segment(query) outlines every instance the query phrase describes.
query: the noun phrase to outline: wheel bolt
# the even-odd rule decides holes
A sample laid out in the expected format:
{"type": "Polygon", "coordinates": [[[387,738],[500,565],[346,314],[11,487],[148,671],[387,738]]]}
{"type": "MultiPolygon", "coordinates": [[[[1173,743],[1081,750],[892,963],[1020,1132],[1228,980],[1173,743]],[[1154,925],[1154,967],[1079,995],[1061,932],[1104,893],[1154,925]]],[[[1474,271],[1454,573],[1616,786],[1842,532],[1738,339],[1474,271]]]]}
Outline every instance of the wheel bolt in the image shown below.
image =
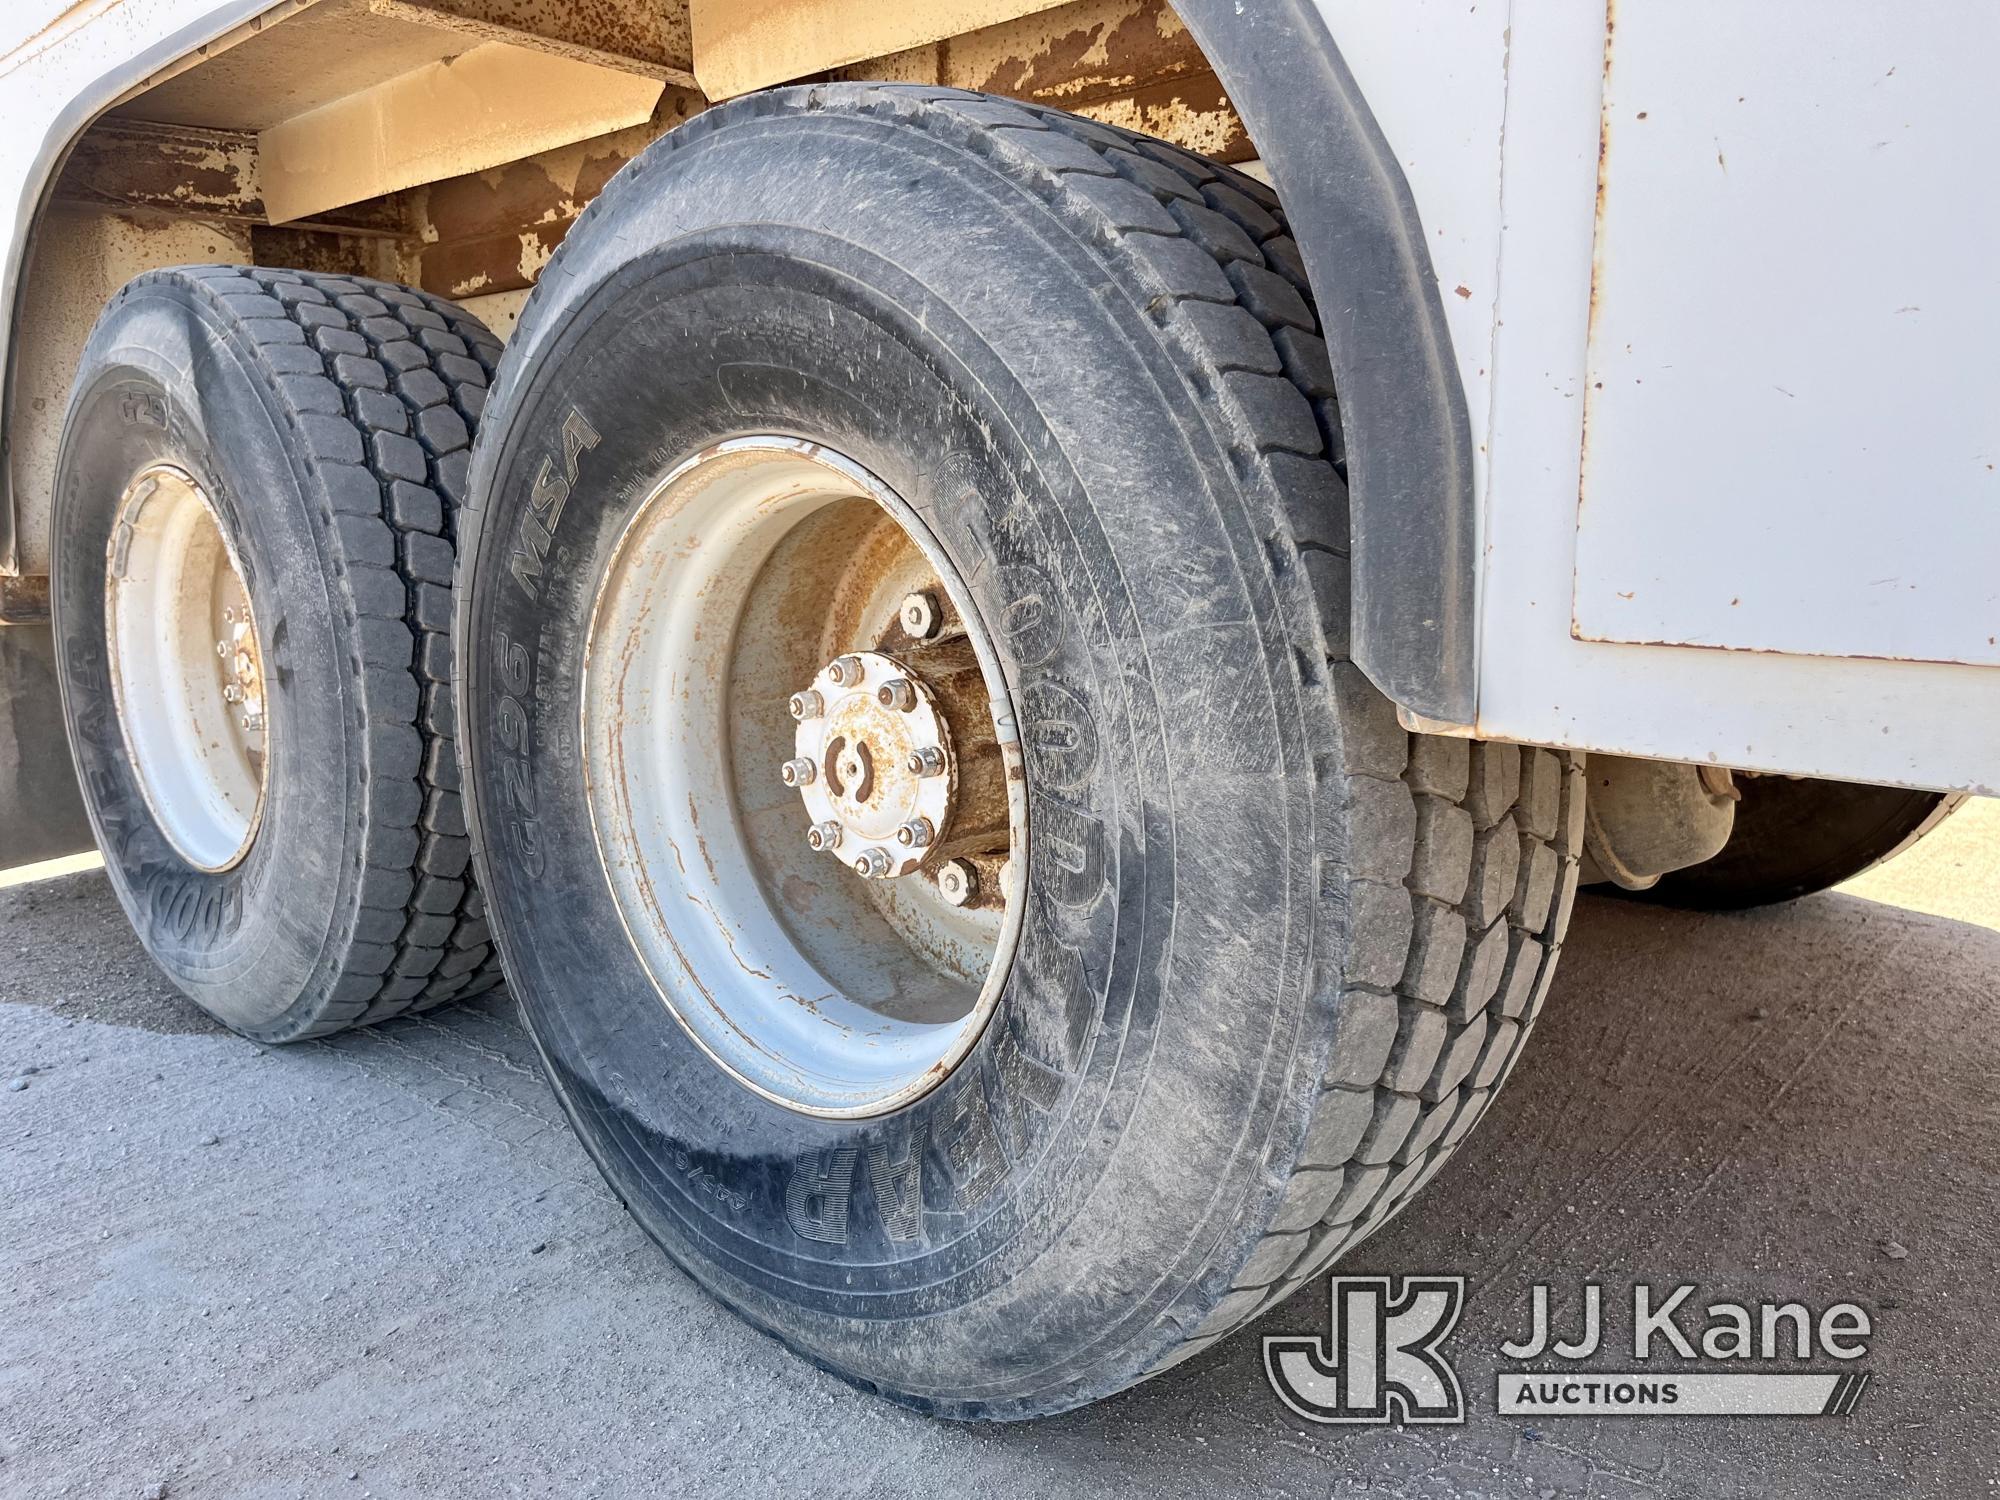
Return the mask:
{"type": "Polygon", "coordinates": [[[858,684],[865,675],[865,666],[857,656],[847,655],[836,659],[829,668],[829,676],[836,685],[849,686],[858,684]]]}
{"type": "Polygon", "coordinates": [[[899,712],[911,712],[917,707],[917,696],[913,685],[907,679],[897,678],[884,683],[877,691],[877,700],[883,706],[899,712]]]}
{"type": "Polygon", "coordinates": [[[803,721],[819,717],[823,710],[823,699],[816,690],[809,689],[792,695],[788,705],[790,713],[795,720],[803,721]]]}
{"type": "Polygon", "coordinates": [[[245,714],[241,720],[242,729],[246,732],[261,732],[265,726],[264,716],[260,713],[245,714]]]}
{"type": "Polygon", "coordinates": [[[904,847],[917,848],[927,847],[934,839],[934,827],[928,818],[920,817],[902,825],[896,832],[896,841],[904,847]]]}
{"type": "Polygon", "coordinates": [[[878,879],[888,875],[893,863],[888,853],[879,847],[870,847],[854,860],[854,869],[865,878],[878,879]]]}
{"type": "Polygon", "coordinates": [[[914,639],[928,639],[936,634],[941,624],[941,614],[935,596],[926,590],[907,595],[900,606],[899,619],[905,632],[914,639]]]}
{"type": "Polygon", "coordinates": [[[843,835],[842,827],[837,821],[828,820],[815,825],[808,833],[807,840],[809,847],[815,851],[829,851],[837,849],[843,835]]]}
{"type": "Polygon", "coordinates": [[[938,890],[948,904],[958,907],[970,906],[977,894],[978,881],[976,869],[968,860],[955,859],[947,862],[939,869],[936,878],[938,890]]]}
{"type": "Polygon", "coordinates": [[[944,750],[937,746],[926,746],[911,753],[906,763],[908,770],[921,777],[932,777],[943,774],[947,766],[944,750]]]}
{"type": "Polygon", "coordinates": [[[226,683],[223,688],[223,696],[226,701],[232,703],[240,701],[243,695],[240,687],[234,683],[226,683]]]}
{"type": "Polygon", "coordinates": [[[815,763],[807,756],[787,760],[782,767],[780,774],[783,784],[789,787],[798,787],[812,784],[816,777],[817,769],[815,763]]]}

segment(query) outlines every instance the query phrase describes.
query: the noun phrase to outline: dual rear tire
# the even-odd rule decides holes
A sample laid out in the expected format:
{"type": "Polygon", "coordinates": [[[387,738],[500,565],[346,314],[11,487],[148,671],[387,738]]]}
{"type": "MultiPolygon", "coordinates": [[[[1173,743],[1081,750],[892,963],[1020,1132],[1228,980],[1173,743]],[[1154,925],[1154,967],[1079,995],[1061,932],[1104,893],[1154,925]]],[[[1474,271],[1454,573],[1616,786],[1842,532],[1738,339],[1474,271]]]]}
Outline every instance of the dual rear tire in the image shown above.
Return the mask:
{"type": "Polygon", "coordinates": [[[110,880],[151,952],[197,1003],[252,1038],[293,1041],[474,993],[499,979],[487,915],[558,1096],[616,1191],[677,1262],[745,1317],[846,1378],[931,1413],[1017,1419],[1081,1405],[1188,1358],[1289,1293],[1395,1214],[1473,1128],[1534,1026],[1567,927],[1581,849],[1583,775],[1565,753],[1411,735],[1347,655],[1348,508],[1338,398],[1297,249],[1268,187],[1168,145],[1061,114],[956,91],[852,86],[779,91],[712,110],[652,148],[593,202],[540,280],[488,405],[498,344],[459,310],[401,287],[258,268],[188,268],[140,277],[108,309],[86,351],[60,462],[56,602],[67,714],[110,880]]]}
{"type": "Polygon", "coordinates": [[[500,978],[471,869],[453,738],[450,582],[472,438],[500,346],[480,324],[448,303],[387,283],[253,267],[211,266],[148,272],[125,287],[101,316],[82,356],[57,469],[53,593],[61,691],[79,778],[112,886],[147,949],[191,999],[229,1026],[263,1042],[287,1042],[430,1007],[492,987],[500,978]]]}

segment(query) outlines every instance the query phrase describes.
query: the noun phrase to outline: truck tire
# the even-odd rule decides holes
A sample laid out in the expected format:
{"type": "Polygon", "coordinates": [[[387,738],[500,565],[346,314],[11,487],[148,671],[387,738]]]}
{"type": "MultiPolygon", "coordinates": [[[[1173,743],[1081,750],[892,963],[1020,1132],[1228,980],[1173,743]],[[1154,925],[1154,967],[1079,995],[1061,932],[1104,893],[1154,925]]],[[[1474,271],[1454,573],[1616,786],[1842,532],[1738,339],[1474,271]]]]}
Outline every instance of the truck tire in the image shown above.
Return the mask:
{"type": "Polygon", "coordinates": [[[1732,833],[1721,851],[1708,861],[1664,875],[1654,887],[1642,892],[1613,892],[1666,906],[1707,911],[1738,910],[1789,901],[1833,887],[1905,851],[1939,825],[1966,800],[1960,795],[1863,784],[1776,776],[1739,776],[1735,782],[1741,793],[1732,833]]]}
{"type": "Polygon", "coordinates": [[[499,977],[469,863],[452,733],[450,610],[456,524],[475,429],[500,346],[480,322],[435,297],[381,282],[259,267],[195,266],[148,272],[121,289],[100,318],[82,354],[55,476],[53,598],[64,712],[89,812],[113,888],[147,950],[195,1003],[244,1036],[273,1043],[323,1035],[489,989],[499,977]]]}
{"type": "Polygon", "coordinates": [[[1332,378],[1296,249],[1268,187],[1168,145],[1052,111],[948,89],[833,84],[752,96],[707,112],[647,150],[590,205],[532,293],[476,453],[459,610],[461,731],[476,852],[507,970],[565,1110],[624,1203],[681,1267],[751,1322],[862,1388],[949,1418],[1031,1418],[1102,1397],[1194,1354],[1287,1294],[1385,1221],[1464,1138],[1515,1058],[1545,994],[1575,889],[1584,778],[1561,752],[1411,736],[1348,657],[1346,495],[1332,378]],[[976,852],[905,875],[868,825],[813,819],[812,787],[868,818],[956,775],[945,831],[976,852]],[[951,743],[909,750],[910,782],[872,781],[934,688],[951,743]],[[874,700],[907,716],[832,735],[885,671],[874,700]],[[976,661],[992,715],[951,708],[976,661]],[[992,765],[1006,766],[1004,818],[973,792],[992,765]]]}

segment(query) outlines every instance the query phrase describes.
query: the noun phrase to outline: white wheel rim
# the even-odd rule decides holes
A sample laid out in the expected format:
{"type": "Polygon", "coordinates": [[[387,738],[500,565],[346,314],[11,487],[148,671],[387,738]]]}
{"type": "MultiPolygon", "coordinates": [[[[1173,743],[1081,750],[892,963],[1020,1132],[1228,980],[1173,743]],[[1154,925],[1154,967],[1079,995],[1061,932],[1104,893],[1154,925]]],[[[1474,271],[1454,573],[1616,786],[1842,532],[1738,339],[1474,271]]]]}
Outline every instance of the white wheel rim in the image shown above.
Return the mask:
{"type": "Polygon", "coordinates": [[[977,1041],[1003,986],[1019,929],[1024,859],[994,865],[993,896],[978,910],[953,906],[924,875],[870,882],[806,847],[809,814],[779,776],[795,745],[786,695],[812,681],[813,662],[854,645],[840,633],[865,628],[919,570],[948,596],[976,653],[1000,754],[1008,763],[1005,821],[1009,849],[1025,850],[1026,804],[1010,697],[970,596],[926,527],[907,505],[861,467],[816,445],[776,436],[725,442],[676,468],[634,513],[602,579],[586,644],[580,729],[592,824],[603,869],[633,949],[668,1009],[715,1063],[757,1094],[806,1114],[842,1119],[899,1109],[941,1082],[977,1041]],[[841,569],[836,537],[863,537],[869,584],[841,569]]]}
{"type": "Polygon", "coordinates": [[[152,817],[179,854],[196,868],[217,873],[234,867],[248,854],[262,822],[269,752],[268,708],[263,693],[263,649],[238,557],[207,495],[191,474],[162,463],[137,474],[122,496],[108,548],[106,605],[110,676],[128,754],[152,817]]]}

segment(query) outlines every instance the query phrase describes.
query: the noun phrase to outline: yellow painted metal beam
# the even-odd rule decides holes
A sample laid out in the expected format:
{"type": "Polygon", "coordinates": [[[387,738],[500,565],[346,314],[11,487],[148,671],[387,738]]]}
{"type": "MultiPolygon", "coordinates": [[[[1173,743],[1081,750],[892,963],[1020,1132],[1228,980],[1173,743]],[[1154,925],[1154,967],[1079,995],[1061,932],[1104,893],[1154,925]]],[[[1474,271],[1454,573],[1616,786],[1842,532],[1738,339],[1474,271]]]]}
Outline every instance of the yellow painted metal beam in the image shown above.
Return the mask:
{"type": "Polygon", "coordinates": [[[548,0],[523,14],[518,0],[368,0],[368,9],[376,15],[457,32],[475,41],[499,42],[643,74],[681,87],[694,88],[695,82],[683,56],[676,62],[663,26],[655,24],[655,34],[633,34],[633,26],[618,27],[611,23],[636,20],[653,9],[629,4],[605,15],[601,28],[593,16],[578,16],[565,0],[548,0]]]}
{"type": "Polygon", "coordinates": [[[272,222],[283,223],[416,185],[477,171],[647,121],[664,90],[660,80],[576,59],[500,43],[487,43],[286,119],[260,132],[258,150],[265,207],[272,222]]]}
{"type": "Polygon", "coordinates": [[[935,42],[1057,7],[1062,0],[795,0],[692,0],[691,15],[695,75],[710,99],[720,99],[935,42]]]}

